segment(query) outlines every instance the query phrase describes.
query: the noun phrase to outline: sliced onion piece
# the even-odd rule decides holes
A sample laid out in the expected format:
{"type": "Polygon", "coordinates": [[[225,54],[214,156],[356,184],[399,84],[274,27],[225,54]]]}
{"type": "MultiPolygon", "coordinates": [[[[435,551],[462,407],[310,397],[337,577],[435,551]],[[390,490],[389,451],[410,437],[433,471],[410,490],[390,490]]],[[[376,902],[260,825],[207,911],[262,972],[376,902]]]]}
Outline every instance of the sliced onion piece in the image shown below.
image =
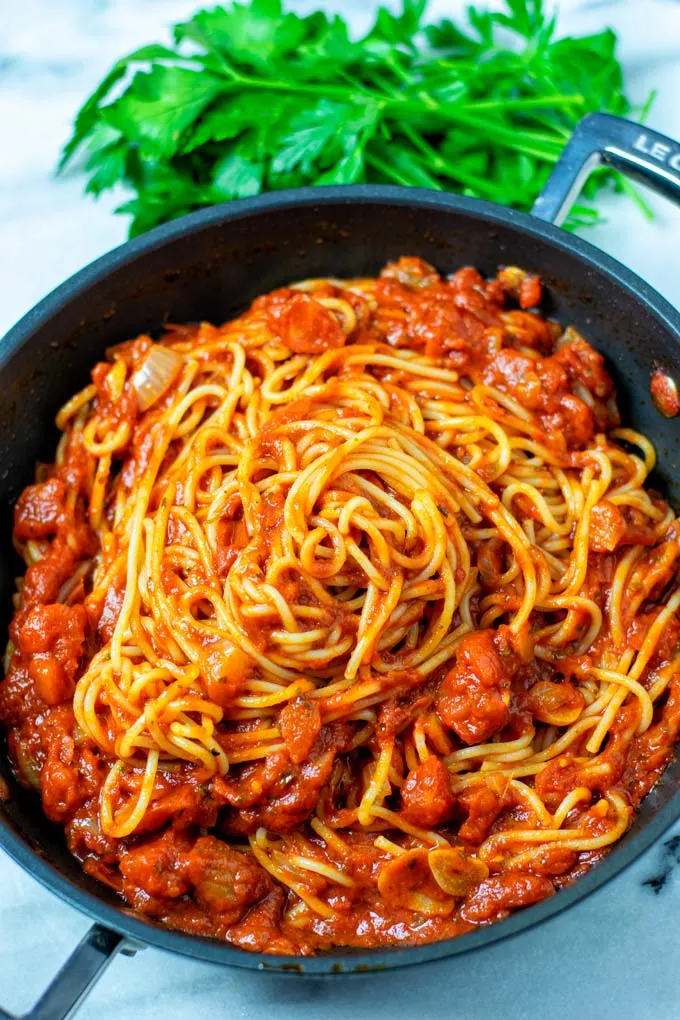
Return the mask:
{"type": "Polygon", "coordinates": [[[9,639],[6,646],[2,664],[5,675],[9,670],[12,658],[15,651],[16,647],[11,639],[9,639]]]}
{"type": "Polygon", "coordinates": [[[15,753],[17,765],[23,779],[34,789],[40,793],[41,787],[41,768],[37,760],[20,739],[15,746],[15,753]]]}
{"type": "Polygon", "coordinates": [[[93,563],[93,559],[88,559],[81,562],[74,572],[62,585],[58,593],[56,601],[59,603],[66,603],[81,581],[84,580],[93,563]]]}
{"type": "Polygon", "coordinates": [[[430,869],[437,884],[445,893],[455,897],[464,896],[481,881],[488,877],[488,868],[484,863],[462,852],[458,847],[437,848],[429,852],[428,856],[430,869]]]}
{"type": "Polygon", "coordinates": [[[443,897],[439,888],[433,881],[428,862],[428,851],[424,848],[416,848],[405,852],[383,865],[378,875],[377,883],[380,894],[388,904],[406,908],[428,916],[444,916],[452,912],[454,901],[448,897],[443,897]]]}
{"type": "Polygon", "coordinates": [[[585,343],[583,336],[576,330],[572,326],[568,326],[561,335],[557,341],[555,347],[556,350],[560,350],[574,342],[585,343]]]}
{"type": "Polygon", "coordinates": [[[132,383],[138,397],[140,411],[145,411],[157,401],[170,387],[181,371],[185,360],[176,352],[157,343],[150,350],[142,366],[133,376],[132,383]]]}

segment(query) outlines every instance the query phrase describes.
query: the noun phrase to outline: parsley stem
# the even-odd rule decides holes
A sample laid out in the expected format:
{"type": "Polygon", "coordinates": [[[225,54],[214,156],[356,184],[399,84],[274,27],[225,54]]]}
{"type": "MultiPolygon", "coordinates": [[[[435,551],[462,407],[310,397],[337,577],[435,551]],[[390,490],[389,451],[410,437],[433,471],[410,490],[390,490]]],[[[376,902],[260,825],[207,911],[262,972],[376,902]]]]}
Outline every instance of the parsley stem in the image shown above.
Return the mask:
{"type": "MultiPolygon", "coordinates": [[[[374,102],[388,115],[391,111],[420,116],[427,111],[448,120],[469,126],[480,136],[503,144],[511,148],[550,162],[556,162],[563,145],[549,135],[542,132],[525,131],[520,138],[515,127],[506,127],[500,123],[487,121],[481,124],[474,114],[484,111],[540,108],[544,106],[578,101],[578,96],[565,96],[551,97],[550,105],[543,97],[541,102],[522,99],[495,101],[467,101],[463,104],[439,104],[426,93],[422,92],[413,98],[376,94],[367,89],[334,85],[324,85],[324,95],[333,96],[349,103],[367,101],[374,102]]],[[[286,82],[275,79],[265,79],[234,73],[228,80],[245,88],[284,92],[292,94],[319,96],[319,88],[302,82],[286,82]]]]}
{"type": "MultiPolygon", "coordinates": [[[[423,138],[409,124],[401,124],[401,130],[412,143],[427,159],[427,164],[431,170],[469,187],[473,188],[492,200],[498,200],[498,187],[476,175],[464,171],[444,158],[423,138]]],[[[513,201],[518,201],[520,196],[516,196],[513,201]]]]}
{"type": "Polygon", "coordinates": [[[651,90],[639,111],[638,117],[639,123],[645,123],[652,105],[658,93],[657,89],[651,90]]]}
{"type": "Polygon", "coordinates": [[[531,96],[511,98],[504,98],[497,100],[481,100],[464,103],[466,108],[473,109],[477,112],[497,110],[502,111],[519,111],[546,108],[550,109],[566,105],[571,105],[583,107],[586,99],[581,95],[575,94],[573,95],[531,96]]]}
{"type": "MultiPolygon", "coordinates": [[[[506,126],[498,122],[488,121],[480,122],[474,114],[476,107],[474,103],[466,103],[464,107],[457,104],[439,105],[428,96],[428,102],[416,99],[383,96],[375,97],[370,91],[361,89],[356,92],[343,86],[326,85],[324,89],[324,95],[337,97],[348,103],[361,103],[368,100],[378,106],[385,115],[397,114],[421,116],[425,113],[433,113],[445,121],[462,124],[470,128],[476,136],[489,141],[494,141],[511,149],[553,163],[557,161],[562,149],[561,143],[545,133],[526,130],[520,134],[515,127],[506,126]]],[[[258,89],[319,97],[319,87],[297,82],[285,82],[274,79],[264,79],[240,75],[235,79],[229,79],[248,89],[258,89]]]]}
{"type": "Polygon", "coordinates": [[[332,96],[351,103],[355,98],[375,100],[373,94],[369,91],[359,87],[355,93],[346,87],[329,84],[324,84],[323,93],[318,85],[310,85],[303,82],[287,82],[276,79],[265,79],[243,75],[239,73],[233,77],[229,76],[229,80],[247,89],[260,89],[266,91],[276,91],[302,95],[309,95],[317,99],[322,95],[327,96],[332,96]]]}
{"type": "Polygon", "coordinates": [[[559,157],[563,146],[552,137],[543,133],[527,131],[520,133],[515,126],[506,126],[498,121],[492,120],[478,120],[473,113],[469,113],[464,110],[458,109],[455,105],[448,108],[446,112],[448,119],[470,128],[473,134],[478,137],[499,143],[517,151],[523,152],[554,163],[559,157]]]}
{"type": "MultiPolygon", "coordinates": [[[[387,163],[370,151],[365,151],[364,158],[366,164],[377,170],[389,179],[400,185],[409,186],[415,185],[413,179],[408,177],[391,164],[387,163]]],[[[444,190],[438,185],[433,182],[431,186],[434,190],[444,190]]]]}

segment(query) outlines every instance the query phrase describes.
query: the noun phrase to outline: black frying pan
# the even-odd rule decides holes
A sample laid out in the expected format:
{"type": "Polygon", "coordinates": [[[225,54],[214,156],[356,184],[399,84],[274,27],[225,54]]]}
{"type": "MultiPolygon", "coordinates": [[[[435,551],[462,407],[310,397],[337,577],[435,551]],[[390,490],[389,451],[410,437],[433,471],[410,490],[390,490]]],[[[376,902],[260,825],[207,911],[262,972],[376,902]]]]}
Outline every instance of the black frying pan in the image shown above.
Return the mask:
{"type": "MultiPolygon", "coordinates": [[[[90,368],[107,347],[144,331],[157,332],[165,321],[224,321],[258,294],[303,277],[369,275],[401,254],[419,255],[447,272],[469,263],[492,275],[500,264],[516,264],[540,274],[547,288],[546,313],[584,333],[607,357],[617,385],[623,418],[653,440],[659,453],[659,483],[676,503],[680,503],[680,423],[662,417],[650,399],[650,373],[657,368],[680,380],[680,314],[640,279],[586,242],[557,229],[586,173],[598,163],[609,164],[680,201],[680,145],[637,125],[605,115],[591,115],[580,124],[530,216],[480,201],[422,190],[372,186],[295,190],[228,204],[179,219],[117,249],[74,276],[28,313],[0,344],[0,521],[0,604],[9,616],[12,578],[18,571],[10,540],[12,506],[22,487],[32,481],[36,460],[50,458],[57,439],[51,423],[60,404],[87,381],[90,368]]],[[[602,885],[640,855],[680,814],[680,760],[673,763],[644,803],[630,831],[603,861],[570,888],[499,923],[448,941],[414,948],[332,953],[304,959],[250,953],[217,941],[176,933],[133,916],[108,889],[87,877],[67,851],[61,829],[47,822],[37,797],[16,784],[0,746],[0,772],[8,783],[11,798],[0,807],[0,846],[41,883],[96,922],[29,1016],[33,1020],[62,1020],[71,1013],[116,952],[147,944],[209,962],[301,974],[328,975],[400,967],[460,954],[493,943],[550,918],[602,885]]]]}

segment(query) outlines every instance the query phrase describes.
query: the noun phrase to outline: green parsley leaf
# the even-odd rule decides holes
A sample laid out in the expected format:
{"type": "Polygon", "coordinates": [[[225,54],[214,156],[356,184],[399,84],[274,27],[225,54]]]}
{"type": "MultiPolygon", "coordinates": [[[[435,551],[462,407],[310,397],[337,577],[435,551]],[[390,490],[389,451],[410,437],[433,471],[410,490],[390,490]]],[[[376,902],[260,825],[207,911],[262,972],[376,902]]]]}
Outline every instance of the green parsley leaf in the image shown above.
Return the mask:
{"type": "Polygon", "coordinates": [[[333,166],[320,175],[316,182],[317,185],[343,185],[361,182],[364,178],[364,158],[362,150],[357,146],[333,166]]]}
{"type": "MultiPolygon", "coordinates": [[[[555,22],[541,0],[505,0],[504,7],[471,6],[463,19],[426,23],[426,0],[403,0],[398,11],[380,7],[370,30],[361,38],[352,38],[345,19],[318,11],[302,17],[284,10],[283,0],[241,0],[202,10],[174,26],[172,45],[148,45],[120,59],[77,113],[72,135],[63,149],[60,171],[81,153],[87,191],[95,195],[122,184],[132,195],[118,210],[132,217],[131,234],[212,203],[287,187],[382,181],[439,189],[453,189],[525,210],[531,208],[576,124],[588,112],[630,113],[613,32],[606,30],[589,36],[557,38],[555,22]]],[[[604,168],[591,176],[569,222],[574,225],[598,220],[591,203],[604,187],[626,191],[647,216],[649,211],[631,183],[604,168]]]]}
{"type": "Polygon", "coordinates": [[[427,4],[427,0],[405,0],[401,13],[395,14],[383,7],[379,8],[374,26],[366,38],[366,42],[377,38],[393,45],[402,44],[409,48],[413,48],[413,38],[420,29],[421,23],[427,4]]]}
{"type": "Polygon", "coordinates": [[[119,141],[96,151],[86,163],[85,170],[91,173],[85,191],[96,196],[114,186],[116,182],[125,175],[127,159],[127,147],[124,141],[119,141]]]}
{"type": "Polygon", "coordinates": [[[266,71],[272,59],[290,52],[304,39],[304,24],[295,14],[283,14],[280,0],[251,0],[251,4],[235,3],[227,10],[221,7],[200,11],[189,22],[175,26],[174,36],[178,43],[188,39],[201,45],[208,39],[210,45],[238,66],[266,71]]]}
{"type": "Polygon", "coordinates": [[[213,187],[217,200],[251,197],[259,193],[262,186],[264,169],[262,163],[258,163],[241,154],[235,150],[231,150],[215,164],[213,179],[213,187]]]}
{"type": "Polygon", "coordinates": [[[101,105],[113,88],[125,75],[129,67],[137,63],[144,63],[158,59],[168,58],[176,60],[178,55],[167,47],[155,44],[143,47],[120,59],[102,81],[76,114],[73,134],[65,146],[58,167],[58,171],[62,170],[91,133],[97,124],[101,115],[101,105]]]}
{"type": "Polygon", "coordinates": [[[189,175],[167,165],[161,165],[146,161],[138,161],[133,171],[136,182],[136,197],[121,205],[116,211],[131,216],[130,237],[137,236],[159,223],[171,220],[206,205],[215,204],[215,197],[210,187],[199,187],[189,175]]]}
{"type": "Polygon", "coordinates": [[[207,111],[188,138],[182,149],[182,153],[188,153],[210,142],[217,143],[235,138],[255,125],[262,130],[286,119],[290,114],[298,109],[298,104],[288,97],[272,96],[265,101],[261,92],[254,91],[241,93],[236,97],[229,97],[218,101],[207,111]]]}
{"type": "Polygon", "coordinates": [[[377,114],[374,108],[366,107],[362,110],[355,110],[347,105],[323,99],[305,108],[292,119],[287,130],[278,141],[278,148],[273,157],[271,167],[274,174],[283,174],[299,168],[304,175],[313,176],[315,162],[320,161],[326,166],[329,160],[320,158],[329,150],[334,151],[338,145],[346,151],[360,146],[359,135],[362,129],[370,126],[377,114]]]}
{"type": "Polygon", "coordinates": [[[179,150],[183,133],[222,90],[222,82],[212,74],[155,63],[149,72],[137,72],[128,89],[121,97],[101,111],[105,123],[121,131],[131,141],[137,143],[141,151],[157,158],[169,158],[179,150]]]}

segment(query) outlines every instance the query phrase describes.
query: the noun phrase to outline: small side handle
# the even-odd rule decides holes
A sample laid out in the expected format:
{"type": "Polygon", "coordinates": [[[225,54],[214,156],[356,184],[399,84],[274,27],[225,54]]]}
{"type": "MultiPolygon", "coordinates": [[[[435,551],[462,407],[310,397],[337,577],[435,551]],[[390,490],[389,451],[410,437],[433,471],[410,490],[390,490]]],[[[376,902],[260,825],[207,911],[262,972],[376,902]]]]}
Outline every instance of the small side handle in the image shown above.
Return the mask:
{"type": "Polygon", "coordinates": [[[598,166],[608,166],[680,204],[680,144],[659,133],[634,122],[607,114],[595,113],[587,116],[578,124],[542,192],[532,208],[532,215],[544,221],[561,224],[591,171],[598,166]]]}
{"type": "Polygon", "coordinates": [[[119,951],[123,951],[128,955],[133,955],[137,947],[131,947],[120,934],[95,924],[87,933],[57,974],[47,989],[32,1009],[20,1019],[0,1009],[0,1020],[70,1020],[91,989],[119,951]]]}

